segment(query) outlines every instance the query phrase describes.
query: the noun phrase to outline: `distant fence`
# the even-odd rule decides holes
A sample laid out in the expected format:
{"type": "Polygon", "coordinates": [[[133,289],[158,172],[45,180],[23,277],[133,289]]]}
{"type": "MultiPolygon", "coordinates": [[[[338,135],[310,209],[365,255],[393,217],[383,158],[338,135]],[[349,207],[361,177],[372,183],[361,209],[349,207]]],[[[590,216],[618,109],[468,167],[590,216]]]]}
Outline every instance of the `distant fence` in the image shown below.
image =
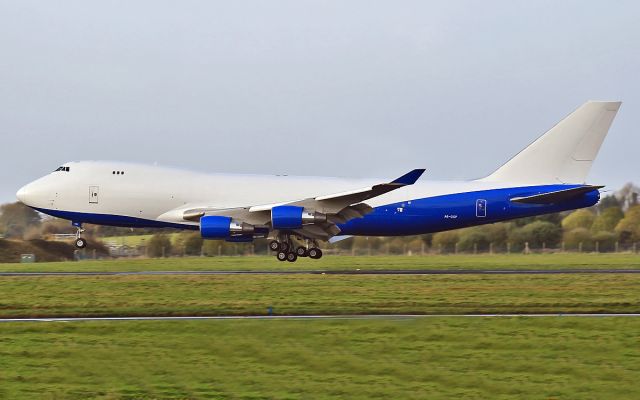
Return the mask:
{"type": "MultiPolygon", "coordinates": [[[[495,244],[489,243],[475,244],[468,246],[463,250],[458,245],[446,246],[439,245],[431,246],[423,245],[418,247],[408,245],[400,246],[388,244],[373,248],[354,246],[350,248],[342,248],[334,246],[321,246],[325,254],[361,256],[423,256],[445,254],[539,254],[566,253],[617,253],[638,254],[640,247],[637,243],[619,243],[583,242],[570,246],[564,243],[551,247],[543,243],[536,246],[528,243],[515,245],[509,243],[495,244]]],[[[246,243],[230,245],[219,242],[214,242],[196,252],[187,253],[183,247],[173,247],[170,251],[165,249],[158,257],[186,257],[201,256],[205,257],[269,255],[273,254],[264,243],[246,243]]],[[[144,246],[133,247],[107,244],[112,257],[149,257],[148,247],[144,246]]]]}
{"type": "Polygon", "coordinates": [[[427,246],[425,245],[419,248],[408,246],[408,245],[401,248],[397,246],[385,245],[374,249],[370,248],[354,247],[350,249],[330,249],[329,251],[339,254],[364,255],[422,255],[445,254],[533,254],[556,253],[630,253],[637,254],[640,249],[639,243],[602,243],[597,242],[581,242],[571,246],[567,245],[563,242],[556,246],[549,247],[544,243],[537,245],[530,245],[529,243],[514,245],[510,243],[496,244],[491,243],[475,244],[467,246],[463,249],[457,244],[448,246],[442,245],[427,246]]]}

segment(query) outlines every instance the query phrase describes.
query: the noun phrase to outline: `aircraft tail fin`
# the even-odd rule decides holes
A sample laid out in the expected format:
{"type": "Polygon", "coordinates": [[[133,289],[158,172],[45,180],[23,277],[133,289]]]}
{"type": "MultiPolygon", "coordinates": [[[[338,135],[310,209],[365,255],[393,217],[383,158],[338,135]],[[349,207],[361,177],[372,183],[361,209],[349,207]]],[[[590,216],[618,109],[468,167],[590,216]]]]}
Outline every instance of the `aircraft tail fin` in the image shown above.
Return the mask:
{"type": "Polygon", "coordinates": [[[489,181],[500,181],[523,184],[580,183],[584,183],[593,162],[620,106],[621,102],[588,101],[573,112],[494,172],[482,180],[489,181]]]}

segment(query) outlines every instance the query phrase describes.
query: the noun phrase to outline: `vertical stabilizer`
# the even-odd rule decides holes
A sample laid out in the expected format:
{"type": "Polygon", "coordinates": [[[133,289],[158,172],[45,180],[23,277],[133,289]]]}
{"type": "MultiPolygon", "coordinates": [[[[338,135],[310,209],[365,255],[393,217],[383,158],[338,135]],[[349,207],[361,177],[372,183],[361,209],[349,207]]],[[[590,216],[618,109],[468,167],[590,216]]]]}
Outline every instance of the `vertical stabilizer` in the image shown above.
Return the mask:
{"type": "Polygon", "coordinates": [[[487,181],[499,181],[522,184],[584,183],[593,162],[622,102],[611,102],[589,101],[584,104],[565,118],[489,176],[483,179],[487,181]]]}

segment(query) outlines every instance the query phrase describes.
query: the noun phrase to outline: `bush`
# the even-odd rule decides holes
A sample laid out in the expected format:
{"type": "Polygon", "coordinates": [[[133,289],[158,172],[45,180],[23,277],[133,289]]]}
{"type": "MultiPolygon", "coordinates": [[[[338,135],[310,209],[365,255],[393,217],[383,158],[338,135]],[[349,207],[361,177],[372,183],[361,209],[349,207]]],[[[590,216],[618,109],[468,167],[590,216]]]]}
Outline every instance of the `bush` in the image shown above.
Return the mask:
{"type": "Polygon", "coordinates": [[[577,228],[581,228],[590,229],[594,222],[595,218],[594,214],[590,210],[586,209],[580,209],[570,214],[562,220],[562,226],[565,231],[570,231],[577,228]]]}
{"type": "Polygon", "coordinates": [[[594,250],[595,248],[595,243],[598,243],[598,250],[602,252],[610,252],[615,250],[615,243],[617,239],[617,235],[615,233],[611,232],[604,231],[600,231],[592,235],[592,240],[594,243],[594,250]]]}
{"type": "Polygon", "coordinates": [[[157,233],[152,236],[149,241],[148,246],[148,255],[151,257],[168,257],[171,253],[172,244],[169,236],[161,233],[157,233]]]}
{"type": "Polygon", "coordinates": [[[591,232],[587,228],[579,227],[564,233],[563,238],[565,245],[565,249],[570,250],[579,250],[580,246],[580,243],[582,243],[582,251],[593,251],[593,240],[591,232]]]}
{"type": "Polygon", "coordinates": [[[616,207],[610,207],[602,211],[601,214],[596,217],[594,222],[591,228],[592,232],[597,233],[603,231],[609,232],[613,232],[616,226],[624,216],[624,214],[620,208],[616,207]]]}
{"type": "Polygon", "coordinates": [[[432,245],[434,249],[438,250],[439,248],[443,253],[455,251],[455,246],[459,239],[459,231],[445,231],[434,234],[432,241],[432,245]]]}
{"type": "Polygon", "coordinates": [[[184,243],[184,250],[186,255],[194,256],[195,255],[200,255],[201,253],[203,243],[203,239],[199,233],[191,233],[185,238],[184,243]]]}
{"type": "Polygon", "coordinates": [[[489,247],[489,241],[486,233],[482,231],[482,227],[478,228],[468,228],[461,231],[459,235],[458,246],[458,250],[462,252],[473,252],[476,247],[478,251],[487,251],[489,247]]]}
{"type": "Polygon", "coordinates": [[[489,242],[494,244],[494,248],[505,248],[508,237],[510,223],[495,223],[495,224],[491,224],[480,227],[481,231],[485,233],[489,242]]]}
{"type": "Polygon", "coordinates": [[[562,231],[560,227],[553,223],[544,221],[534,221],[534,222],[519,228],[514,229],[509,235],[509,240],[513,245],[514,250],[521,250],[525,248],[525,243],[528,242],[531,249],[539,249],[543,247],[543,243],[548,248],[556,247],[558,244],[562,236],[562,231]]]}
{"type": "Polygon", "coordinates": [[[624,218],[620,220],[616,226],[615,231],[619,236],[621,242],[626,243],[635,242],[640,240],[640,205],[635,205],[637,206],[630,207],[627,211],[624,218]]]}

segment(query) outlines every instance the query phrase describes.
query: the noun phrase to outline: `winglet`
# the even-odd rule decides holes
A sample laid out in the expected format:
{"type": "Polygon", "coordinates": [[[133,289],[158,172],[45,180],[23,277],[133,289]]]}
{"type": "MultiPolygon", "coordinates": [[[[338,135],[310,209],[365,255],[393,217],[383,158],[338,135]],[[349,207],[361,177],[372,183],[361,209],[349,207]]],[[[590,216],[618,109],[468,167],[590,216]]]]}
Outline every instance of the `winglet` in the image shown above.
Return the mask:
{"type": "Polygon", "coordinates": [[[391,182],[390,181],[391,184],[404,185],[411,185],[415,183],[421,176],[425,171],[425,169],[415,169],[398,178],[391,182]]]}

